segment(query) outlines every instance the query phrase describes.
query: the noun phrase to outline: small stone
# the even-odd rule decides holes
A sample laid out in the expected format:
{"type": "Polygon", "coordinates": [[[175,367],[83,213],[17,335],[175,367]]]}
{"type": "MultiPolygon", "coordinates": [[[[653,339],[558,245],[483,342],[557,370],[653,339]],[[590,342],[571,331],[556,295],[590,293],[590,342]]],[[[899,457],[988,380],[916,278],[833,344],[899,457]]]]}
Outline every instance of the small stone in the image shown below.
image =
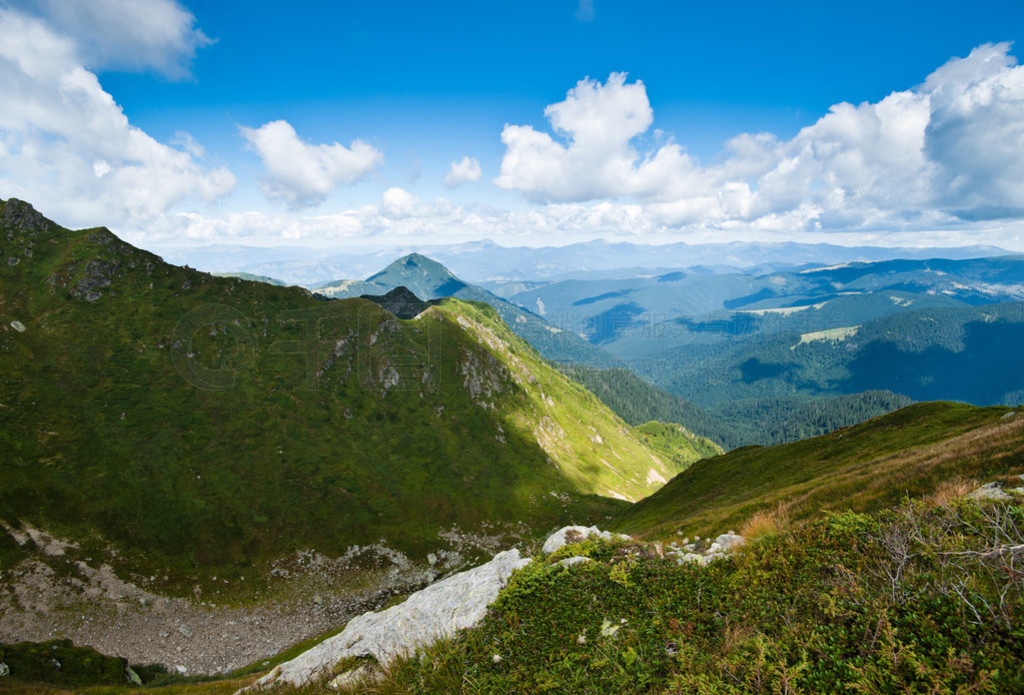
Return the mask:
{"type": "Polygon", "coordinates": [[[427,556],[428,565],[433,566],[437,564],[438,560],[437,556],[433,553],[429,553],[427,556]]]}
{"type": "Polygon", "coordinates": [[[583,556],[575,556],[561,560],[558,564],[566,567],[582,563],[591,562],[591,558],[583,556]]]}
{"type": "Polygon", "coordinates": [[[183,636],[187,638],[191,638],[193,634],[191,630],[185,625],[181,625],[178,630],[183,636]]]}
{"type": "Polygon", "coordinates": [[[12,328],[19,332],[23,332],[27,329],[24,324],[17,320],[13,320],[10,324],[12,328]]]}
{"type": "Polygon", "coordinates": [[[10,675],[10,667],[5,663],[0,661],[0,677],[4,677],[10,675]]]}

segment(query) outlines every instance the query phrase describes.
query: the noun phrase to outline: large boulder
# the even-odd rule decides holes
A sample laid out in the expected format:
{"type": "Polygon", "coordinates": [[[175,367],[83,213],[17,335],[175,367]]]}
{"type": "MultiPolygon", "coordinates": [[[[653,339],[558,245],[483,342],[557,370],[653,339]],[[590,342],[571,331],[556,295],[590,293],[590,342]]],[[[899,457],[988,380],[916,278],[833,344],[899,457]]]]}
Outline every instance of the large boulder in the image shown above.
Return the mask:
{"type": "Polygon", "coordinates": [[[530,559],[521,557],[518,550],[514,549],[497,554],[490,562],[470,570],[456,574],[413,594],[403,603],[380,612],[363,614],[351,620],[342,632],[293,659],[278,666],[243,691],[264,688],[277,684],[302,685],[330,674],[335,665],[346,658],[371,656],[380,664],[385,666],[397,657],[410,654],[417,648],[478,624],[485,616],[488,605],[493,602],[514,571],[530,563],[530,559]]]}

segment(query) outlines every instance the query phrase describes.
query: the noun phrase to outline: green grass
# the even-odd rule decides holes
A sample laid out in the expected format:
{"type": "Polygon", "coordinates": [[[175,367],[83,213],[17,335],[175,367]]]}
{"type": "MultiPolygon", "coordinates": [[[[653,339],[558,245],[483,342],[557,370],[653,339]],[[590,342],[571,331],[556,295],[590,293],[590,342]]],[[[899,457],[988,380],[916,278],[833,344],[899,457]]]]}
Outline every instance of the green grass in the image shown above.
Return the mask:
{"type": "Polygon", "coordinates": [[[739,527],[756,512],[784,507],[791,518],[800,519],[827,510],[867,511],[891,505],[907,494],[920,495],[932,490],[942,479],[987,477],[1024,472],[1024,413],[1004,418],[1012,409],[999,407],[982,408],[952,403],[922,403],[825,435],[774,447],[747,447],[695,463],[653,495],[617,515],[607,526],[615,530],[651,538],[716,534],[739,527]]]}

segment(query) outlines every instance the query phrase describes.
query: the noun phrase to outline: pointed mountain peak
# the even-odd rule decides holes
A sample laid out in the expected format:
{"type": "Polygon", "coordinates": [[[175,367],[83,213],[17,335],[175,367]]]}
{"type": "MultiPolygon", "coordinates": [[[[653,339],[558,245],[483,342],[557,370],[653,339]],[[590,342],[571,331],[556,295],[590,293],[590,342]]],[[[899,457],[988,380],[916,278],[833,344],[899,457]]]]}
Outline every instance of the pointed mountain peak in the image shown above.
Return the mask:
{"type": "Polygon", "coordinates": [[[368,278],[366,282],[388,287],[405,286],[416,295],[424,299],[430,299],[450,296],[467,286],[442,264],[418,253],[412,253],[396,260],[380,272],[368,278]]]}

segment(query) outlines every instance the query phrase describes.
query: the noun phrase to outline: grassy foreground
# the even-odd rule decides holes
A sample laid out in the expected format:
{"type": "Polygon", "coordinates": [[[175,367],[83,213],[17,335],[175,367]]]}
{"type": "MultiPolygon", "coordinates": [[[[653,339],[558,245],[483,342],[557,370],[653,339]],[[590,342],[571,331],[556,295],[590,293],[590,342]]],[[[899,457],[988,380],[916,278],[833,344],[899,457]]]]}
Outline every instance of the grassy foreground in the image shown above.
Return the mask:
{"type": "Polygon", "coordinates": [[[768,526],[738,554],[702,567],[659,556],[656,545],[587,543],[568,547],[522,570],[512,580],[480,627],[391,666],[379,682],[356,685],[350,693],[836,693],[1008,693],[1024,691],[1024,624],[1021,619],[1024,508],[1018,503],[951,500],[941,496],[873,514],[826,514],[789,532],[768,526]],[[564,568],[557,561],[571,555],[586,555],[594,561],[564,568]]]}

